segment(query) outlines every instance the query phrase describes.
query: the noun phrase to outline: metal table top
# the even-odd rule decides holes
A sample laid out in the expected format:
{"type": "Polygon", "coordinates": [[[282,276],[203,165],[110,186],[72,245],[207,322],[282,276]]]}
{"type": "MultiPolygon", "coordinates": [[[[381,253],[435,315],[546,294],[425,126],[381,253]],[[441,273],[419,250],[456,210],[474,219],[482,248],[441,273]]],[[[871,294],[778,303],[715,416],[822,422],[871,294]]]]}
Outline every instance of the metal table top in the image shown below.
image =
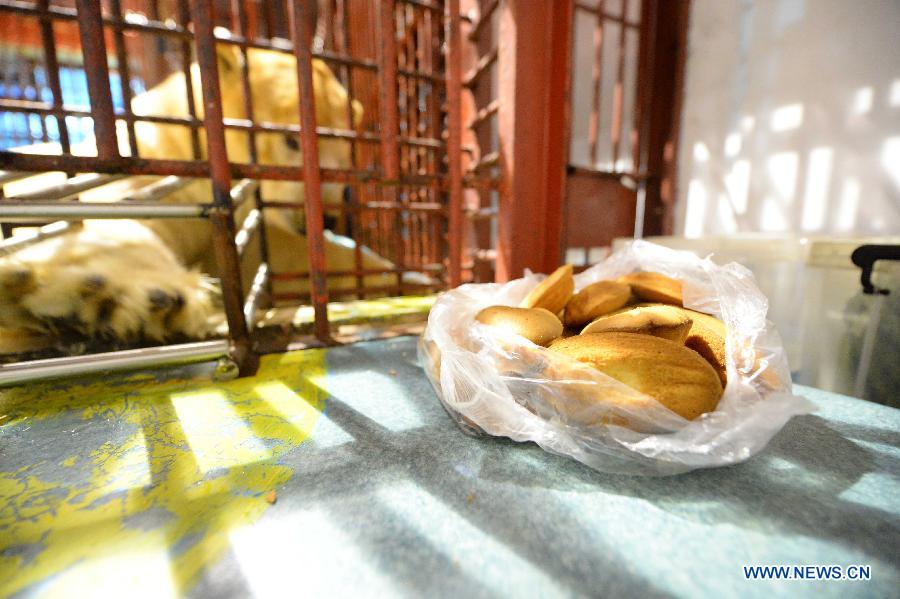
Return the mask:
{"type": "Polygon", "coordinates": [[[266,357],[257,377],[216,385],[185,370],[97,379],[71,380],[0,391],[0,594],[230,597],[303,595],[486,596],[898,596],[900,569],[900,410],[798,386],[820,408],[816,414],[793,419],[761,454],[740,465],[665,478],[642,478],[601,474],[530,444],[465,436],[445,414],[417,362],[413,337],[266,357]],[[869,581],[745,580],[743,565],[869,565],[869,581]]]}

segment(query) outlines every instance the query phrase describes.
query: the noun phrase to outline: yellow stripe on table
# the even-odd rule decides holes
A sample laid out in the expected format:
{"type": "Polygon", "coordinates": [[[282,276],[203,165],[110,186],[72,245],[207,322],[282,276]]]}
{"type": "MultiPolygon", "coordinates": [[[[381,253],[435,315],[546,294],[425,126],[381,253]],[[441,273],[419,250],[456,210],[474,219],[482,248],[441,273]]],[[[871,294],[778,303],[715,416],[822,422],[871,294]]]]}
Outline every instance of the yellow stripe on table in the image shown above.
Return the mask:
{"type": "Polygon", "coordinates": [[[275,499],[271,493],[291,477],[292,471],[278,460],[309,437],[327,398],[321,386],[326,370],[324,349],[265,356],[257,376],[215,385],[206,378],[159,381],[151,375],[125,376],[105,381],[60,381],[0,391],[0,445],[13,436],[29,439],[34,455],[18,456],[19,468],[0,472],[0,595],[4,596],[39,583],[42,593],[63,596],[89,589],[93,597],[128,587],[134,596],[166,597],[186,589],[204,566],[216,562],[228,546],[228,531],[256,521],[275,499]],[[43,458],[41,448],[49,444],[58,446],[54,454],[67,456],[53,463],[43,458]]]}

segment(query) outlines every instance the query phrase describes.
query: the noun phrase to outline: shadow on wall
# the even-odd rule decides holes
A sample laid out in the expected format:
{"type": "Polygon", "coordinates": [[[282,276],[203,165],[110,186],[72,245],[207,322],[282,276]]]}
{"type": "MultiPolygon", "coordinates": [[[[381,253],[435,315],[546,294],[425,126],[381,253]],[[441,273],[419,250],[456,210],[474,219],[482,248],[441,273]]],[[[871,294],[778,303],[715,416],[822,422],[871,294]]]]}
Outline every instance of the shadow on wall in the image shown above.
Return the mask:
{"type": "Polygon", "coordinates": [[[691,16],[680,164],[680,192],[676,231],[689,237],[740,232],[876,235],[900,234],[900,54],[896,50],[896,23],[900,22],[900,3],[871,0],[743,0],[739,1],[695,0],[691,16]]]}

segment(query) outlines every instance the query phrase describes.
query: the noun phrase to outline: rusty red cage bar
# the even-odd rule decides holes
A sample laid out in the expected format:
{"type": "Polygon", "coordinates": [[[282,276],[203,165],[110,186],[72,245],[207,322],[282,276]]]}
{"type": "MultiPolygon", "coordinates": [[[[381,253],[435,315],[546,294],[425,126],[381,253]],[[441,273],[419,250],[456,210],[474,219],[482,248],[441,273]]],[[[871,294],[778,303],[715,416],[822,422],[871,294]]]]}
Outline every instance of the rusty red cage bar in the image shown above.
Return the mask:
{"type": "Polygon", "coordinates": [[[228,155],[225,137],[215,37],[213,33],[215,18],[212,0],[196,0],[193,5],[192,17],[196,33],[197,60],[201,73],[201,85],[204,104],[204,120],[214,203],[220,210],[212,213],[210,218],[213,229],[213,245],[217,261],[223,273],[222,282],[222,292],[225,312],[237,362],[242,374],[255,371],[256,363],[252,358],[248,328],[243,312],[243,301],[237,251],[234,243],[235,229],[231,194],[231,174],[228,168],[228,155]]]}
{"type": "Polygon", "coordinates": [[[62,151],[67,154],[71,152],[69,137],[67,128],[62,117],[63,101],[55,43],[52,21],[48,14],[49,6],[49,0],[39,0],[37,7],[39,18],[46,70],[48,81],[48,85],[53,97],[52,105],[57,123],[57,129],[59,133],[62,151]]]}
{"type": "Polygon", "coordinates": [[[622,17],[620,24],[616,79],[613,92],[613,119],[611,136],[613,145],[612,152],[612,164],[614,170],[619,170],[618,163],[621,142],[624,106],[624,74],[626,55],[626,48],[627,28],[625,17],[628,11],[629,0],[623,0],[621,7],[622,17]]]}
{"type": "Polygon", "coordinates": [[[113,159],[119,155],[113,107],[102,17],[100,3],[93,0],[76,0],[79,16],[78,23],[91,106],[91,113],[98,157],[102,159],[113,159]]]}
{"type": "MultiPolygon", "coordinates": [[[[132,96],[131,83],[131,73],[126,52],[124,34],[121,26],[115,26],[113,30],[114,42],[118,69],[120,74],[120,85],[123,101],[125,115],[129,117],[133,116],[131,109],[132,96]]],[[[138,156],[138,148],[133,118],[127,118],[126,124],[129,149],[132,156],[138,156]]],[[[120,0],[109,0],[110,11],[116,23],[121,23],[124,19],[120,0]]]]}
{"type": "MultiPolygon", "coordinates": [[[[349,29],[350,18],[349,13],[348,0],[340,0],[340,9],[334,11],[340,20],[340,30],[343,35],[326,37],[326,50],[333,50],[338,42],[341,52],[347,55],[351,54],[351,39],[349,29]]],[[[362,189],[358,184],[350,187],[350,203],[348,207],[351,211],[349,228],[352,237],[358,241],[361,237],[361,232],[359,222],[359,195],[362,189]]],[[[340,71],[341,80],[351,98],[355,97],[351,66],[341,64],[340,71]]],[[[357,273],[363,271],[362,244],[356,243],[354,247],[354,266],[357,273]]],[[[366,296],[363,294],[364,274],[355,274],[356,299],[362,299],[366,296]]],[[[352,168],[357,169],[357,159],[358,147],[354,140],[350,142],[350,159],[352,168]]],[[[347,103],[347,119],[351,127],[355,127],[352,103],[347,103]]],[[[326,23],[336,16],[331,14],[333,5],[331,1],[327,2],[326,23]]]]}
{"type": "MultiPolygon", "coordinates": [[[[395,22],[396,0],[383,0],[380,4],[380,12],[378,16],[378,25],[380,42],[378,55],[379,71],[379,95],[382,169],[385,178],[390,181],[398,181],[400,177],[398,147],[396,138],[399,127],[398,104],[397,56],[395,22]]],[[[395,225],[393,229],[394,255],[399,256],[401,252],[401,229],[395,225]]],[[[396,188],[382,187],[382,199],[386,202],[396,202],[396,188]]],[[[402,261],[397,261],[397,277],[398,285],[402,285],[402,261]]]]}
{"type": "Polygon", "coordinates": [[[459,0],[447,0],[448,54],[446,65],[447,73],[448,139],[447,150],[449,181],[449,285],[456,288],[462,281],[461,265],[462,255],[462,179],[461,146],[462,121],[460,104],[462,87],[461,74],[461,41],[459,0]]]}
{"type": "Polygon", "coordinates": [[[308,3],[291,2],[290,11],[291,33],[293,38],[300,91],[300,119],[302,136],[304,184],[306,201],[305,210],[310,270],[312,301],[315,312],[315,335],[322,341],[330,341],[330,330],[327,314],[328,291],[326,281],[325,247],[323,234],[324,218],[322,203],[316,127],[315,100],[313,86],[310,47],[313,33],[310,28],[308,3]]]}
{"type": "Polygon", "coordinates": [[[601,97],[600,91],[602,70],[603,19],[602,14],[603,0],[598,0],[598,6],[596,12],[596,21],[594,27],[593,41],[594,49],[594,59],[592,69],[592,95],[591,112],[589,126],[590,160],[592,164],[597,164],[600,121],[601,97]]]}
{"type": "MultiPolygon", "coordinates": [[[[460,19],[460,25],[469,27],[461,51],[461,72],[465,73],[462,94],[465,126],[460,158],[463,176],[465,211],[467,215],[496,213],[496,205],[499,158],[499,148],[494,131],[498,121],[501,104],[495,82],[500,41],[495,32],[502,2],[498,0],[462,0],[459,7],[467,19],[460,19]]],[[[460,257],[461,278],[481,282],[494,280],[495,264],[493,218],[467,219],[462,233],[468,237],[466,255],[460,257]]]]}
{"type": "MultiPolygon", "coordinates": [[[[248,304],[255,306],[259,304],[259,297],[263,292],[271,296],[272,290],[268,266],[268,240],[263,212],[264,208],[261,187],[257,185],[254,194],[255,210],[250,213],[242,226],[241,231],[247,231],[247,238],[257,235],[261,262],[259,274],[261,281],[254,280],[250,295],[245,303],[245,316],[248,326],[252,328],[254,310],[248,315],[248,304]]],[[[242,62],[241,67],[241,78],[245,116],[252,124],[254,119],[254,108],[250,80],[248,46],[243,43],[240,48],[242,62]]],[[[232,18],[234,27],[239,35],[246,37],[250,35],[250,23],[245,3],[240,0],[232,0],[232,18]]],[[[250,129],[247,137],[250,162],[256,164],[258,159],[256,130],[250,129]]]]}
{"type": "MultiPolygon", "coordinates": [[[[186,88],[186,100],[191,121],[198,122],[193,86],[194,82],[191,73],[191,46],[189,37],[182,37],[180,45],[182,74],[185,78],[186,88]]],[[[181,27],[186,31],[191,18],[188,0],[177,0],[177,16],[181,27]]],[[[192,154],[195,160],[201,158],[201,147],[198,127],[192,125],[191,132],[192,154]]],[[[152,5],[157,7],[157,0],[153,0],[152,5]]]]}

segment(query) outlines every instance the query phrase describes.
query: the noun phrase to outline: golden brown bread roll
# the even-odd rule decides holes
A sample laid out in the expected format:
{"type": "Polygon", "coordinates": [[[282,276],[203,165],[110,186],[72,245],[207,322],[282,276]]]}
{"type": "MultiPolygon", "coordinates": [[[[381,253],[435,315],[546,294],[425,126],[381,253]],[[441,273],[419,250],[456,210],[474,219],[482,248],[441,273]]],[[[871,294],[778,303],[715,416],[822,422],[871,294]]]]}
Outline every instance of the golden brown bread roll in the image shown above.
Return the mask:
{"type": "Polygon", "coordinates": [[[652,304],[623,309],[599,318],[590,323],[582,330],[582,334],[586,334],[606,332],[628,332],[652,335],[670,340],[680,344],[684,344],[692,325],[692,319],[686,315],[686,310],[674,306],[662,304],[652,304]]]}
{"type": "Polygon", "coordinates": [[[565,309],[564,321],[567,326],[577,326],[582,325],[620,308],[628,303],[631,295],[631,289],[629,285],[615,281],[600,281],[589,285],[582,289],[570,299],[565,309]]]}
{"type": "Polygon", "coordinates": [[[567,264],[558,268],[534,288],[529,293],[520,304],[519,308],[543,308],[555,315],[560,313],[566,306],[574,291],[573,266],[567,264]]]}
{"type": "MultiPolygon", "coordinates": [[[[725,324],[717,318],[708,314],[681,307],[669,306],[671,310],[680,312],[688,319],[693,321],[684,340],[684,344],[701,355],[716,371],[723,386],[727,385],[726,352],[725,340],[727,335],[725,324]]],[[[646,308],[662,306],[661,304],[647,303],[636,304],[635,308],[646,308]]],[[[587,328],[582,332],[587,332],[587,328]]]]}
{"type": "Polygon", "coordinates": [[[670,410],[689,420],[715,409],[721,397],[723,391],[717,374],[710,364],[695,352],[678,343],[650,335],[622,332],[609,332],[581,335],[558,341],[551,346],[551,350],[592,366],[609,376],[635,389],[652,397],[670,410]]]}
{"type": "MultiPolygon", "coordinates": [[[[727,328],[721,320],[713,316],[691,310],[685,309],[688,316],[694,319],[694,324],[691,329],[686,340],[686,346],[696,351],[712,365],[719,375],[723,386],[727,384],[726,347],[727,328]]],[[[770,368],[760,374],[758,380],[773,390],[779,388],[783,385],[776,372],[770,368]]],[[[754,369],[758,369],[762,366],[758,357],[754,364],[754,369]]]]}
{"type": "Polygon", "coordinates": [[[646,301],[666,303],[683,306],[682,286],[681,282],[661,274],[653,272],[639,272],[620,277],[618,281],[629,285],[636,296],[646,301]]]}
{"type": "Polygon", "coordinates": [[[727,330],[725,324],[714,316],[688,309],[682,308],[685,315],[693,321],[692,325],[685,340],[685,345],[695,351],[710,363],[717,373],[723,386],[727,385],[726,350],[726,342],[727,330]]]}
{"type": "Polygon", "coordinates": [[[543,308],[518,308],[506,306],[493,306],[481,310],[476,316],[477,321],[490,326],[498,327],[526,338],[537,345],[546,345],[561,335],[563,331],[563,325],[554,314],[543,308]]]}

